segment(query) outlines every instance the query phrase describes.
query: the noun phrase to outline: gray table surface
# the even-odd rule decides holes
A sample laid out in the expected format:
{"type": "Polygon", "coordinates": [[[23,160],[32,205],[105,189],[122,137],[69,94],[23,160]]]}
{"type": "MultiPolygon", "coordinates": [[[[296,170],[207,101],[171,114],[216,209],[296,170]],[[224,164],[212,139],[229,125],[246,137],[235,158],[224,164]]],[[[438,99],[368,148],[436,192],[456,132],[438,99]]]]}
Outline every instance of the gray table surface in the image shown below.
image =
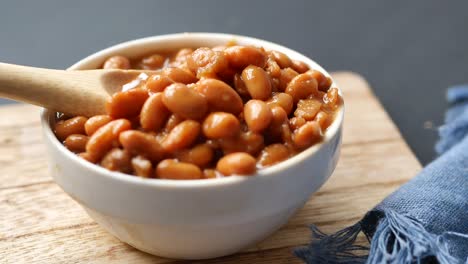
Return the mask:
{"type": "MultiPolygon", "coordinates": [[[[404,1],[305,1],[249,1],[245,0],[227,1],[206,0],[190,1],[131,1],[127,0],[99,1],[54,1],[50,0],[36,1],[17,0],[0,2],[0,61],[42,67],[65,68],[83,57],[108,46],[124,41],[147,36],[179,32],[225,32],[259,37],[288,46],[310,56],[329,70],[350,70],[361,74],[368,80],[381,101],[422,163],[426,163],[435,157],[433,145],[437,137],[434,127],[441,124],[446,106],[444,97],[446,87],[468,81],[468,1],[404,1]]],[[[0,98],[0,103],[12,103],[0,98]]]]}

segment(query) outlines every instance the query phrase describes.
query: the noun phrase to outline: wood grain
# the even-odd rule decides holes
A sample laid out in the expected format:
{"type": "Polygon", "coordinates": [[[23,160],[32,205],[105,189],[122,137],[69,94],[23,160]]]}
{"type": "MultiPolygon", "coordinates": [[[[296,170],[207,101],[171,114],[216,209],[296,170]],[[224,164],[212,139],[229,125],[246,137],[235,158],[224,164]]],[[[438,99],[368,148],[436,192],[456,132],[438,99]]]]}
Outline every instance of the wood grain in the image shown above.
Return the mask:
{"type": "MultiPolygon", "coordinates": [[[[160,258],[143,253],[119,241],[107,233],[88,217],[78,204],[64,193],[52,180],[47,171],[46,154],[41,138],[38,108],[26,105],[0,106],[0,174],[2,178],[0,184],[0,263],[106,263],[110,261],[118,263],[186,263],[182,261],[160,258]]],[[[353,73],[341,72],[333,75],[344,91],[346,112],[343,145],[340,161],[332,177],[283,228],[261,243],[235,255],[196,263],[301,263],[290,253],[294,247],[307,244],[310,239],[310,233],[306,225],[313,223],[327,232],[335,231],[360,219],[364,213],[386,196],[417,173],[421,166],[409,149],[395,126],[371,92],[365,80],[353,73]]]]}

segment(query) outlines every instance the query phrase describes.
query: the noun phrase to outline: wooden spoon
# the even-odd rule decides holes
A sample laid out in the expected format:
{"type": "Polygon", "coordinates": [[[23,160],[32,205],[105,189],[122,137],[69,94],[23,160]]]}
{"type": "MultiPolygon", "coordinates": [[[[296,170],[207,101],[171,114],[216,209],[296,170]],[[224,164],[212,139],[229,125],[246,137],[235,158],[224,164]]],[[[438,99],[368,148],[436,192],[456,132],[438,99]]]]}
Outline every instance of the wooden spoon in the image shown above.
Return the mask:
{"type": "Polygon", "coordinates": [[[105,113],[105,104],[109,97],[114,93],[121,90],[123,85],[130,82],[143,72],[150,74],[155,72],[148,71],[128,70],[91,70],[71,71],[47,69],[0,63],[0,97],[28,103],[44,107],[55,111],[73,115],[91,116],[105,113]]]}

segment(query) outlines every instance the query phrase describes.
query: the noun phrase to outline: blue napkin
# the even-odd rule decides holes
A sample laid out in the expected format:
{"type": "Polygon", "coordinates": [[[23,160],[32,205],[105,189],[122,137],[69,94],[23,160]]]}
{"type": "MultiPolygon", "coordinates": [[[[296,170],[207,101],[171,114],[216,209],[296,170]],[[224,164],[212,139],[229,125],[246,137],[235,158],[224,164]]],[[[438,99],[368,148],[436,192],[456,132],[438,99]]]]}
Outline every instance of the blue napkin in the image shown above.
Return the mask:
{"type": "Polygon", "coordinates": [[[293,253],[307,263],[319,264],[324,263],[436,263],[446,264],[468,263],[468,86],[459,86],[448,90],[448,101],[453,105],[446,113],[445,125],[439,128],[440,139],[436,146],[436,150],[440,156],[426,167],[414,178],[386,198],[372,210],[367,213],[361,221],[332,235],[327,235],[318,230],[315,226],[311,226],[313,241],[306,247],[296,249],[293,253]],[[370,242],[369,246],[353,245],[359,232],[364,232],[370,242]]]}

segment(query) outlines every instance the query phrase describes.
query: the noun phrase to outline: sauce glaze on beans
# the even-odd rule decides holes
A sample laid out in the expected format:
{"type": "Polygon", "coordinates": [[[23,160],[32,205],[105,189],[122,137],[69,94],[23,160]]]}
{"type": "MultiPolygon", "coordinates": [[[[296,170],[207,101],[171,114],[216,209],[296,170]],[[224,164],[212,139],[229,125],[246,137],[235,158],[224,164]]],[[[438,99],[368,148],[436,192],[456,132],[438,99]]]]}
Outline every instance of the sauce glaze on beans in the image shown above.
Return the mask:
{"type": "Polygon", "coordinates": [[[112,96],[107,105],[107,115],[89,117],[60,117],[54,128],[57,138],[71,151],[83,158],[107,169],[146,178],[158,178],[180,180],[218,178],[233,175],[253,175],[255,171],[281,162],[321,141],[326,130],[332,122],[342,103],[338,90],[332,87],[332,80],[321,72],[310,68],[306,63],[290,58],[284,53],[252,46],[241,46],[229,43],[224,46],[179,49],[170,53],[152,53],[137,59],[132,59],[119,55],[108,58],[101,66],[106,69],[134,69],[155,70],[154,74],[139,80],[139,85],[123,89],[112,96]]]}

